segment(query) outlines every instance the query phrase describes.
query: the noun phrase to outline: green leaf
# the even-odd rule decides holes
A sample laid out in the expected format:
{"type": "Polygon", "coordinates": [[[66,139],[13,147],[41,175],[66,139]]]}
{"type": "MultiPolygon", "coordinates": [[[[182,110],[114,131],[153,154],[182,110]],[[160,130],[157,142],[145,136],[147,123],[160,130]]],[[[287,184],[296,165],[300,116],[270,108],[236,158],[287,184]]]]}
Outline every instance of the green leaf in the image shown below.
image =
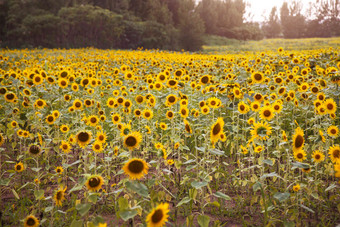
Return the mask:
{"type": "Polygon", "coordinates": [[[277,192],[274,196],[274,198],[281,202],[285,201],[286,200],[290,197],[290,193],[287,192],[283,193],[277,192]]]}
{"type": "Polygon", "coordinates": [[[260,182],[258,180],[253,186],[253,191],[255,192],[261,189],[262,186],[260,182]]]}
{"type": "Polygon", "coordinates": [[[3,186],[8,186],[9,183],[11,179],[0,179],[0,185],[3,186]]]}
{"type": "Polygon", "coordinates": [[[227,200],[232,200],[229,196],[221,192],[218,192],[214,193],[214,197],[215,196],[219,198],[221,198],[227,200]]]}
{"type": "Polygon", "coordinates": [[[293,222],[284,222],[284,227],[295,227],[295,223],[293,222]]]}
{"type": "Polygon", "coordinates": [[[127,199],[123,197],[119,197],[118,202],[120,212],[121,211],[126,210],[129,206],[128,201],[127,199]]]}
{"type": "Polygon", "coordinates": [[[185,197],[175,206],[178,207],[191,201],[191,198],[187,197],[185,197]]]}
{"type": "Polygon", "coordinates": [[[68,192],[70,193],[74,191],[78,191],[82,189],[83,185],[76,185],[68,192]]]}
{"type": "Polygon", "coordinates": [[[125,186],[132,191],[144,197],[148,197],[148,191],[147,187],[143,184],[138,182],[133,182],[129,181],[125,183],[125,186]]]}
{"type": "Polygon", "coordinates": [[[279,176],[276,172],[272,172],[272,173],[265,174],[260,177],[260,179],[264,179],[270,177],[277,177],[282,179],[283,178],[279,176]]]}
{"type": "Polygon", "coordinates": [[[78,221],[74,219],[71,224],[70,227],[83,227],[83,220],[78,220],[78,221]]]}
{"type": "Polygon", "coordinates": [[[119,212],[120,217],[125,221],[129,220],[128,219],[132,218],[138,214],[138,211],[137,210],[133,210],[129,211],[131,210],[125,210],[127,211],[123,211],[119,212]]]}
{"type": "Polygon", "coordinates": [[[208,182],[204,181],[200,182],[194,181],[191,183],[191,186],[197,189],[201,189],[200,188],[208,185],[208,182]]]}
{"type": "Polygon", "coordinates": [[[209,226],[210,218],[209,216],[204,215],[200,215],[201,216],[198,216],[197,220],[199,225],[201,226],[199,227],[207,227],[209,226]]]}
{"type": "Polygon", "coordinates": [[[88,196],[88,201],[95,204],[97,201],[98,195],[96,194],[92,194],[88,196]]]}
{"type": "Polygon", "coordinates": [[[332,184],[328,187],[325,189],[325,192],[329,191],[337,187],[338,186],[334,183],[332,184]]]}
{"type": "Polygon", "coordinates": [[[302,169],[309,168],[310,168],[309,164],[307,164],[299,162],[293,162],[291,163],[293,167],[300,168],[304,168],[302,169]]]}
{"type": "Polygon", "coordinates": [[[315,213],[313,210],[306,206],[302,204],[300,204],[301,207],[312,213],[315,213]]]}
{"type": "Polygon", "coordinates": [[[44,190],[40,189],[42,190],[38,190],[34,191],[34,193],[36,200],[39,200],[43,198],[44,194],[44,190]]]}
{"type": "Polygon", "coordinates": [[[16,191],[13,189],[12,190],[13,195],[17,198],[15,199],[18,199],[19,201],[20,198],[16,191]]]}
{"type": "Polygon", "coordinates": [[[264,159],[266,160],[263,160],[263,163],[267,164],[271,166],[273,166],[273,164],[274,164],[272,160],[268,159],[264,159]]]}
{"type": "Polygon", "coordinates": [[[212,154],[219,155],[219,156],[224,155],[224,152],[220,150],[216,149],[212,149],[210,150],[209,150],[212,154]]]}
{"type": "Polygon", "coordinates": [[[85,216],[83,215],[87,214],[91,207],[91,204],[87,203],[88,204],[80,204],[76,205],[76,208],[79,212],[81,216],[85,216]]]}
{"type": "Polygon", "coordinates": [[[38,172],[43,168],[31,168],[33,171],[38,172]]]}
{"type": "Polygon", "coordinates": [[[47,213],[48,212],[52,211],[53,210],[53,206],[50,206],[46,207],[44,211],[47,213]]]}

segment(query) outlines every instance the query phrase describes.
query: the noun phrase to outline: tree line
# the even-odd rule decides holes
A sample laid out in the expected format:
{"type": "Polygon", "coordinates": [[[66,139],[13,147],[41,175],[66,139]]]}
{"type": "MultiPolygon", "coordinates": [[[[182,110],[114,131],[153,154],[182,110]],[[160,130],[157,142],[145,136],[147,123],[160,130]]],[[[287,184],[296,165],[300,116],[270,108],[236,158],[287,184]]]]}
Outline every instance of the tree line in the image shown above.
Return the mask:
{"type": "Polygon", "coordinates": [[[135,49],[139,47],[178,50],[182,49],[189,50],[198,50],[202,45],[204,35],[214,35],[243,40],[257,40],[266,37],[279,37],[292,38],[339,35],[339,0],[318,0],[310,14],[317,15],[313,20],[307,19],[301,12],[301,5],[295,1],[289,4],[284,3],[280,10],[280,16],[277,9],[273,8],[269,17],[263,26],[257,23],[245,23],[246,1],[242,0],[202,0],[197,2],[193,0],[57,0],[0,0],[0,47],[18,48],[35,47],[62,48],[76,48],[85,47],[135,49]]]}

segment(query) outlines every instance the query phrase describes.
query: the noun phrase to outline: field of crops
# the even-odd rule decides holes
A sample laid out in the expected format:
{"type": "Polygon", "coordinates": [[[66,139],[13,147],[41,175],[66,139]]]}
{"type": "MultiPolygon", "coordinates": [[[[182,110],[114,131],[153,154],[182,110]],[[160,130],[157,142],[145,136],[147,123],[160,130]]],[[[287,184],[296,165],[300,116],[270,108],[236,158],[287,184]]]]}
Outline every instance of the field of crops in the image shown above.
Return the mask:
{"type": "MultiPolygon", "coordinates": [[[[63,50],[59,49],[15,50],[0,50],[0,216],[1,226],[217,226],[268,225],[289,226],[333,226],[340,223],[340,189],[339,185],[340,171],[339,107],[340,83],[340,49],[321,40],[319,46],[314,44],[305,50],[288,48],[272,43],[271,50],[259,50],[256,43],[254,51],[232,53],[215,49],[213,54],[141,50],[134,51],[86,49],[63,50]]],[[[308,45],[303,39],[300,44],[308,45]]]]}

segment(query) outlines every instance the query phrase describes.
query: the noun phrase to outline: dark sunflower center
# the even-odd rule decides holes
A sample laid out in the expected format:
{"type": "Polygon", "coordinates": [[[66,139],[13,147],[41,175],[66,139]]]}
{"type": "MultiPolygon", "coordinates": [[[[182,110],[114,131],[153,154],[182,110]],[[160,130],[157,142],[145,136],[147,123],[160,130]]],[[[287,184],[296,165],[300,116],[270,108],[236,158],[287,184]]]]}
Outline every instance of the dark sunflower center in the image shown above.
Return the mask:
{"type": "Polygon", "coordinates": [[[204,85],[205,84],[209,82],[209,78],[207,76],[203,76],[205,77],[202,77],[201,81],[204,85]]]}
{"type": "Polygon", "coordinates": [[[244,111],[245,110],[245,106],[243,105],[241,105],[240,108],[241,111],[244,111]]]}
{"type": "Polygon", "coordinates": [[[122,102],[123,104],[124,99],[122,98],[118,98],[117,102],[121,104],[122,102]]]}
{"type": "Polygon", "coordinates": [[[16,169],[19,170],[21,170],[21,165],[18,165],[16,169]]]}
{"type": "Polygon", "coordinates": [[[40,82],[41,80],[41,78],[40,77],[36,77],[35,80],[36,82],[40,82]]]}
{"type": "Polygon", "coordinates": [[[220,133],[221,129],[221,125],[219,123],[215,125],[212,131],[213,131],[213,135],[216,135],[220,133]]]}
{"type": "Polygon", "coordinates": [[[31,147],[30,145],[29,151],[31,154],[35,154],[34,155],[39,153],[40,152],[40,148],[38,146],[34,145],[32,145],[31,147]]]}
{"type": "Polygon", "coordinates": [[[114,121],[118,121],[119,119],[118,115],[117,117],[116,115],[114,118],[114,121]]]}
{"type": "Polygon", "coordinates": [[[185,130],[189,133],[190,133],[191,129],[189,125],[187,123],[185,126],[185,130]]]}
{"type": "Polygon", "coordinates": [[[255,80],[259,80],[258,81],[262,80],[262,75],[258,73],[254,75],[255,80]]]}
{"type": "Polygon", "coordinates": [[[170,80],[169,83],[169,85],[173,86],[176,85],[176,81],[172,80],[170,80]]]}
{"type": "Polygon", "coordinates": [[[80,106],[81,108],[81,103],[80,102],[76,102],[75,105],[75,107],[79,108],[80,106]]]}
{"type": "Polygon", "coordinates": [[[269,117],[271,115],[271,111],[269,110],[265,110],[263,113],[265,117],[269,117]]]}
{"type": "Polygon", "coordinates": [[[53,122],[54,121],[54,117],[53,116],[49,116],[47,120],[50,122],[53,122]]]}
{"type": "Polygon", "coordinates": [[[63,195],[63,192],[62,191],[58,191],[56,194],[56,198],[57,200],[61,200],[63,195]]]}
{"type": "Polygon", "coordinates": [[[158,78],[163,81],[165,78],[165,77],[166,76],[162,75],[158,78]]]}
{"type": "Polygon", "coordinates": [[[126,145],[132,147],[136,145],[137,143],[137,139],[133,136],[128,136],[128,138],[126,140],[126,145]]]}
{"type": "Polygon", "coordinates": [[[61,81],[61,85],[64,86],[66,85],[66,81],[61,81]]]}
{"type": "Polygon", "coordinates": [[[89,100],[87,100],[85,101],[86,105],[91,105],[91,101],[89,100]]]}
{"type": "Polygon", "coordinates": [[[143,102],[143,97],[139,96],[137,98],[137,102],[139,103],[143,102]]]}
{"type": "Polygon", "coordinates": [[[125,107],[129,108],[127,107],[129,107],[131,103],[130,102],[126,102],[124,103],[125,107]]]}
{"type": "Polygon", "coordinates": [[[162,219],[164,215],[162,210],[160,209],[159,209],[155,211],[151,218],[152,223],[159,223],[162,219]]]}
{"type": "Polygon", "coordinates": [[[312,90],[313,93],[317,93],[318,92],[318,88],[317,87],[313,87],[312,90]]]}
{"type": "Polygon", "coordinates": [[[131,162],[128,166],[129,171],[136,174],[140,173],[144,170],[144,166],[142,162],[138,160],[135,160],[131,162]]]}
{"type": "Polygon", "coordinates": [[[27,222],[25,223],[29,226],[34,226],[36,223],[34,219],[32,218],[28,218],[27,222]]]}
{"type": "Polygon", "coordinates": [[[98,137],[100,141],[103,141],[104,140],[104,136],[103,135],[99,135],[99,137],[98,137]]]}
{"type": "Polygon", "coordinates": [[[274,109],[277,110],[281,109],[280,108],[280,106],[278,105],[274,105],[274,109]]]}
{"type": "Polygon", "coordinates": [[[216,101],[214,100],[209,103],[213,106],[216,105],[216,101]]]}
{"type": "Polygon", "coordinates": [[[302,159],[303,158],[303,154],[302,153],[298,153],[297,156],[298,159],[302,159]]]}
{"type": "Polygon", "coordinates": [[[327,109],[332,110],[333,108],[333,104],[329,103],[328,105],[327,103],[327,109]]]}
{"type": "Polygon", "coordinates": [[[86,132],[80,132],[78,135],[78,140],[82,142],[85,142],[89,140],[89,134],[86,132]]]}
{"type": "Polygon", "coordinates": [[[304,140],[302,136],[300,135],[298,135],[295,140],[295,147],[298,148],[302,147],[304,140]]]}
{"type": "Polygon", "coordinates": [[[284,91],[284,89],[282,87],[280,90],[279,88],[279,93],[283,93],[284,91]]]}
{"type": "Polygon", "coordinates": [[[322,157],[318,154],[316,154],[315,157],[316,160],[318,160],[322,157]]]}
{"type": "Polygon", "coordinates": [[[169,112],[168,115],[168,117],[171,117],[169,118],[173,117],[173,113],[171,112],[169,112]]]}
{"type": "Polygon", "coordinates": [[[150,113],[148,112],[146,112],[145,115],[145,117],[148,117],[146,118],[150,117],[150,113]]]}
{"type": "Polygon", "coordinates": [[[92,189],[93,188],[97,187],[100,183],[100,179],[98,177],[94,177],[90,179],[89,181],[89,185],[92,189]]]}
{"type": "Polygon", "coordinates": [[[63,144],[62,148],[65,150],[68,149],[68,145],[67,144],[63,144]]]}
{"type": "Polygon", "coordinates": [[[333,151],[333,157],[337,159],[339,159],[340,157],[340,150],[338,149],[337,149],[333,151]]]}
{"type": "Polygon", "coordinates": [[[263,97],[262,96],[258,94],[259,95],[255,95],[255,99],[258,100],[259,100],[263,97]]]}
{"type": "Polygon", "coordinates": [[[182,109],[181,112],[182,115],[186,115],[187,111],[184,109],[182,109]]]}
{"type": "Polygon", "coordinates": [[[11,94],[7,94],[7,99],[11,100],[14,99],[14,94],[10,93],[11,94]]]}
{"type": "Polygon", "coordinates": [[[84,80],[83,81],[83,85],[86,85],[90,82],[88,81],[90,80],[86,79],[84,80]]]}
{"type": "Polygon", "coordinates": [[[95,147],[96,150],[100,149],[100,145],[98,144],[96,144],[95,147]]]}
{"type": "Polygon", "coordinates": [[[170,103],[174,103],[175,101],[175,97],[174,96],[170,96],[168,100],[170,103]]]}
{"type": "Polygon", "coordinates": [[[337,132],[335,129],[331,129],[330,133],[331,131],[331,134],[335,135],[337,132]]]}
{"type": "Polygon", "coordinates": [[[93,117],[90,119],[91,123],[96,123],[97,121],[98,120],[94,117],[93,117]]]}

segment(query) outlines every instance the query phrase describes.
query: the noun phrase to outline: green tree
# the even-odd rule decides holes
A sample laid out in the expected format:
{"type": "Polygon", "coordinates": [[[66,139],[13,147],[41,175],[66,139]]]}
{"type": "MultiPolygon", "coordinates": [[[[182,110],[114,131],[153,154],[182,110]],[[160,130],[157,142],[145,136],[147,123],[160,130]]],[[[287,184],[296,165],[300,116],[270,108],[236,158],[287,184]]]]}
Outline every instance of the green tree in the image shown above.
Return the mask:
{"type": "Polygon", "coordinates": [[[268,21],[266,21],[262,29],[263,29],[265,36],[269,38],[274,38],[279,36],[281,32],[281,26],[278,15],[276,7],[273,7],[270,14],[268,21]]]}
{"type": "Polygon", "coordinates": [[[299,38],[304,37],[305,29],[306,27],[305,18],[301,13],[301,6],[300,2],[294,1],[293,1],[289,7],[287,2],[284,2],[282,6],[280,11],[281,21],[282,31],[285,38],[299,38]]]}

